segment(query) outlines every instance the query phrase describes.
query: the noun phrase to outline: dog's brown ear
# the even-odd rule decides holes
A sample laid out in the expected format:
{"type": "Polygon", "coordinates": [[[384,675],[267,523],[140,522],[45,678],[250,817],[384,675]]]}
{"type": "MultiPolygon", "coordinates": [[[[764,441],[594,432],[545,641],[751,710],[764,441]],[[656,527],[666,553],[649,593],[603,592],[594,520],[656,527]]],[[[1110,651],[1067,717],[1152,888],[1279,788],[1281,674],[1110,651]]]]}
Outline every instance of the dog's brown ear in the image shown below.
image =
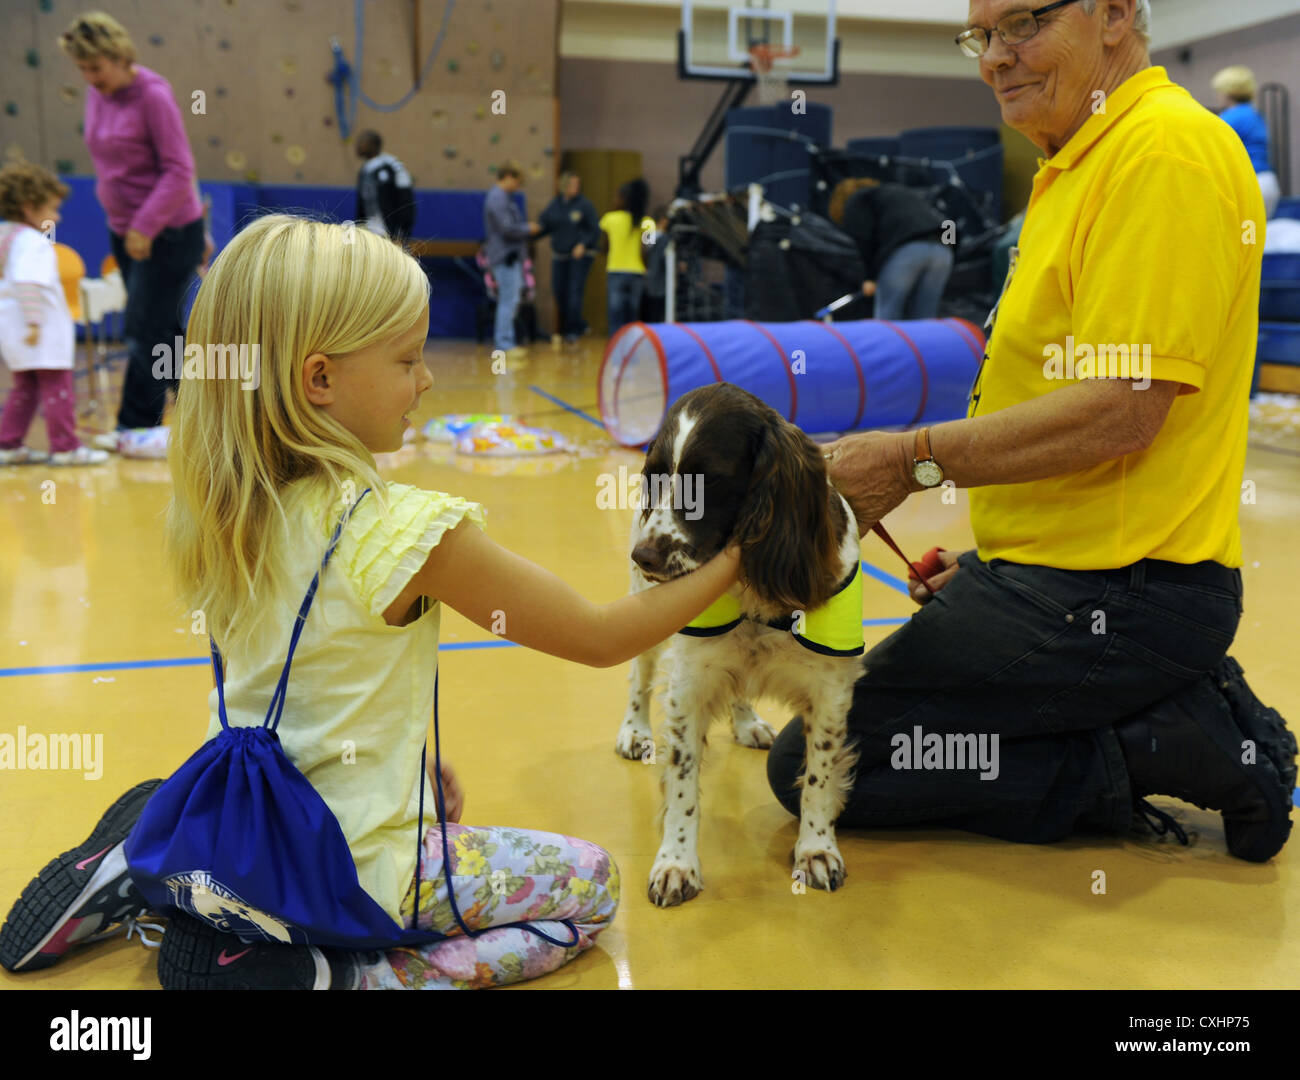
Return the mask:
{"type": "Polygon", "coordinates": [[[747,495],[735,529],[742,546],[741,569],[743,577],[761,598],[791,609],[813,609],[828,600],[836,584],[839,539],[831,514],[831,502],[824,457],[814,442],[794,426],[775,415],[763,431],[747,495]]]}

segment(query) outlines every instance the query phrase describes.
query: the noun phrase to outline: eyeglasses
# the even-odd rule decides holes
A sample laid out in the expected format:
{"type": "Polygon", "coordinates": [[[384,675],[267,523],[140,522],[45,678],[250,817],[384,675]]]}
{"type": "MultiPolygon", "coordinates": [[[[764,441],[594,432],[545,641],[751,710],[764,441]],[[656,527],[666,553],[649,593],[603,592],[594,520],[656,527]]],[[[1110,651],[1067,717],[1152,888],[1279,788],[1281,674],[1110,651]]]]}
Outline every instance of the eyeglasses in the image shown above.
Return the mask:
{"type": "Polygon", "coordinates": [[[969,29],[956,36],[955,41],[965,55],[972,58],[978,58],[983,55],[991,44],[992,33],[996,32],[1004,43],[1009,46],[1021,44],[1035,36],[1041,28],[1038,17],[1077,1],[1073,0],[1058,0],[1058,2],[1030,11],[1015,12],[1002,19],[991,32],[979,26],[969,29]]]}

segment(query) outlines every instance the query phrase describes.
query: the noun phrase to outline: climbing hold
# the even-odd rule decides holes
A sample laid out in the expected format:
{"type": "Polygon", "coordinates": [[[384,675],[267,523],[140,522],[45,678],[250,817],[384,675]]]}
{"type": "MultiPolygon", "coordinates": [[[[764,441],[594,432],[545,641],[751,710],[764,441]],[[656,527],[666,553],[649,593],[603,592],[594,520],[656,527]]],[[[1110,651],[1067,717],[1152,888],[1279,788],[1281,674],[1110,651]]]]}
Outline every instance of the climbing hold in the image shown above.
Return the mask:
{"type": "Polygon", "coordinates": [[[230,50],[231,46],[228,39],[221,39],[218,43],[218,48],[222,50],[226,51],[230,50]]]}
{"type": "Polygon", "coordinates": [[[486,108],[481,105],[474,109],[474,114],[477,119],[483,119],[486,114],[486,108]]]}
{"type": "Polygon", "coordinates": [[[530,167],[530,174],[535,179],[540,179],[543,175],[543,168],[539,165],[535,164],[530,167]]]}
{"type": "Polygon", "coordinates": [[[444,156],[449,159],[455,158],[459,151],[453,146],[446,146],[443,150],[444,156]]]}
{"type": "Polygon", "coordinates": [[[27,65],[32,68],[36,68],[40,66],[40,58],[38,52],[34,49],[28,49],[25,54],[25,61],[27,65]]]}
{"type": "Polygon", "coordinates": [[[500,132],[494,132],[490,137],[490,143],[495,144],[500,140],[500,132]]]}
{"type": "Polygon", "coordinates": [[[504,56],[500,50],[493,50],[490,59],[490,63],[493,70],[499,70],[503,67],[504,61],[504,56]]]}
{"type": "Polygon", "coordinates": [[[471,41],[467,43],[466,48],[467,53],[472,56],[477,54],[479,47],[478,43],[475,41],[471,41]]]}
{"type": "Polygon", "coordinates": [[[448,72],[455,73],[459,70],[459,62],[453,58],[448,60],[447,65],[448,72]]]}
{"type": "Polygon", "coordinates": [[[529,129],[529,134],[537,134],[538,130],[537,125],[531,125],[529,129]]]}
{"type": "Polygon", "coordinates": [[[525,70],[526,77],[531,79],[536,77],[538,72],[538,68],[536,64],[529,64],[525,70]]]}
{"type": "Polygon", "coordinates": [[[230,150],[225,157],[225,162],[228,168],[235,172],[244,169],[247,164],[247,158],[243,152],[236,150],[230,150]]]}
{"type": "Polygon", "coordinates": [[[250,169],[245,172],[244,177],[247,183],[257,183],[259,180],[259,175],[256,170],[250,169]]]}
{"type": "Polygon", "coordinates": [[[285,157],[293,165],[300,165],[305,161],[306,153],[303,147],[297,144],[288,146],[285,150],[285,157]]]}
{"type": "Polygon", "coordinates": [[[208,145],[215,148],[221,144],[221,140],[219,136],[213,135],[208,137],[208,145]]]}
{"type": "Polygon", "coordinates": [[[543,148],[542,152],[545,156],[549,157],[553,156],[553,148],[548,146],[548,147],[543,148]]]}
{"type": "Polygon", "coordinates": [[[44,13],[52,12],[53,4],[52,0],[39,0],[39,10],[44,13]]]}
{"type": "Polygon", "coordinates": [[[300,171],[296,171],[294,175],[295,175],[295,179],[299,180],[303,180],[304,174],[300,171]]]}
{"type": "Polygon", "coordinates": [[[432,119],[435,124],[442,125],[447,123],[449,117],[447,111],[440,109],[435,109],[432,113],[432,119]]]}
{"type": "Polygon", "coordinates": [[[4,107],[4,112],[10,116],[16,116],[18,112],[17,104],[12,101],[6,101],[4,107]]]}
{"type": "Polygon", "coordinates": [[[219,86],[215,88],[215,93],[218,98],[223,98],[226,96],[227,92],[226,88],[223,86],[219,86]]]}
{"type": "Polygon", "coordinates": [[[293,57],[289,56],[283,56],[280,61],[280,67],[283,74],[292,75],[296,73],[296,63],[293,57]]]}
{"type": "Polygon", "coordinates": [[[60,87],[60,96],[63,101],[68,104],[74,104],[78,102],[80,98],[80,93],[78,87],[70,84],[65,84],[60,87]]]}
{"type": "Polygon", "coordinates": [[[295,94],[295,89],[292,87],[285,87],[285,96],[292,98],[295,94]]]}
{"type": "Polygon", "coordinates": [[[276,145],[277,145],[283,142],[283,136],[278,133],[273,133],[270,137],[271,142],[276,145]]]}
{"type": "Polygon", "coordinates": [[[148,38],[149,44],[156,46],[160,46],[164,44],[164,40],[161,34],[153,34],[148,38]]]}
{"type": "Polygon", "coordinates": [[[56,173],[65,175],[73,172],[75,167],[74,162],[68,159],[57,159],[55,162],[56,173]]]}
{"type": "Polygon", "coordinates": [[[327,116],[322,118],[323,120],[323,125],[327,127],[332,127],[334,123],[334,118],[327,116]]]}

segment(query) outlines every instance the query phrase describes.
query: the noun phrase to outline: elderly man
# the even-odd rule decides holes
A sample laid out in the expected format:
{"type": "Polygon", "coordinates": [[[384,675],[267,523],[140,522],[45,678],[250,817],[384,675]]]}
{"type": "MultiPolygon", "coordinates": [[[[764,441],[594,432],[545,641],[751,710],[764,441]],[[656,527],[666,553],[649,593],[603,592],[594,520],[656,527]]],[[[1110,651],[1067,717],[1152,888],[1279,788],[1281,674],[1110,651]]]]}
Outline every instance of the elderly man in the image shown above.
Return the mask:
{"type": "MultiPolygon", "coordinates": [[[[965,419],[905,434],[872,432],[845,437],[827,448],[832,480],[853,506],[864,532],[912,493],[947,483],[968,487],[976,549],[951,557],[930,582],[936,593],[910,621],[869,653],[848,722],[860,756],[841,825],[867,827],[927,823],[1025,842],[1050,842],[1085,829],[1123,833],[1140,820],[1187,843],[1176,821],[1144,801],[1165,794],[1222,812],[1227,848],[1235,857],[1263,862],[1287,841],[1297,745],[1278,714],[1258,703],[1228,651],[1242,612],[1241,546],[1237,515],[1246,448],[1248,396],[1256,338],[1264,207],[1249,159],[1235,133],[1151,64],[1148,54],[1149,0],[1064,0],[1031,10],[1022,0],[971,0],[968,27],[956,40],[997,96],[1004,119],[1043,151],[1023,229],[965,419]]],[[[804,734],[796,717],[770,751],[769,778],[779,799],[796,814],[804,734]]]]}

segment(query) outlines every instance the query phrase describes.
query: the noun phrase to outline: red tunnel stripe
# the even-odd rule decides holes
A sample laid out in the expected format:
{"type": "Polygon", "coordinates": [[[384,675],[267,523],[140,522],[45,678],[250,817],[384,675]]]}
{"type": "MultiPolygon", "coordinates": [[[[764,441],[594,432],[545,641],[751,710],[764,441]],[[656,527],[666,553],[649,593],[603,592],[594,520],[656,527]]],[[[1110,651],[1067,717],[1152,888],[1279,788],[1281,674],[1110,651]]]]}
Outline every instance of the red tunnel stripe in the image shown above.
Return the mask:
{"type": "Polygon", "coordinates": [[[793,424],[797,413],[797,389],[793,374],[787,361],[785,350],[770,332],[760,324],[749,320],[740,320],[761,332],[773,345],[781,359],[781,365],[789,381],[791,397],[791,405],[790,414],[786,419],[793,424]]]}
{"type": "Polygon", "coordinates": [[[850,430],[856,430],[860,425],[865,409],[866,395],[865,380],[860,359],[848,340],[831,325],[817,320],[804,320],[823,328],[837,338],[846,350],[853,362],[857,376],[859,393],[857,411],[850,430]]]}
{"type": "Polygon", "coordinates": [[[685,332],[694,339],[703,352],[711,367],[716,381],[719,382],[724,381],[717,363],[709,347],[699,335],[688,324],[673,324],[679,329],[685,332]]]}
{"type": "Polygon", "coordinates": [[[918,365],[921,376],[921,397],[917,412],[908,426],[915,426],[923,416],[928,399],[928,372],[920,351],[910,337],[894,323],[883,320],[877,320],[883,325],[894,331],[905,341],[912,351],[918,365]]]}

